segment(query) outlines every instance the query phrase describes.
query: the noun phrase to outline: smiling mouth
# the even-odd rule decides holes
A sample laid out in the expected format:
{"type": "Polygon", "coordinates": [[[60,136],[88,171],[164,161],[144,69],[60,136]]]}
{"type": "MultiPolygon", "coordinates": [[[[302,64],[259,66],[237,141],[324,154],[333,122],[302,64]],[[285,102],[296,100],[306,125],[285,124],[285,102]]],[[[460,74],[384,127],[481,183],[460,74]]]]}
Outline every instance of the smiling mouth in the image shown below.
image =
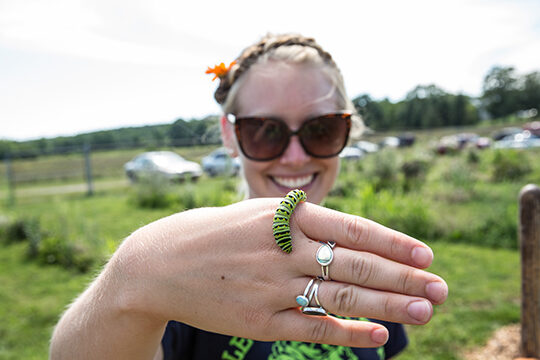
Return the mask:
{"type": "Polygon", "coordinates": [[[298,177],[289,177],[271,176],[271,178],[277,185],[291,189],[304,187],[310,184],[315,179],[316,174],[311,174],[306,176],[298,177]]]}

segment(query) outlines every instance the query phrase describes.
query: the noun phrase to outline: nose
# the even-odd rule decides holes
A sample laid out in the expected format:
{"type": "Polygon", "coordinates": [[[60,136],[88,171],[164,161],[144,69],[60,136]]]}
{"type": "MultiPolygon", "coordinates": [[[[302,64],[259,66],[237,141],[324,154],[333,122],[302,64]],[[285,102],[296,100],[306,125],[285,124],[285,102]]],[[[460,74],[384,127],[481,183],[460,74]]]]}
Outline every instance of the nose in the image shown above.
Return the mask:
{"type": "Polygon", "coordinates": [[[287,148],[283,154],[280,159],[280,163],[287,165],[299,166],[304,164],[310,160],[310,156],[305,152],[299,140],[298,136],[292,136],[289,143],[287,148]]]}

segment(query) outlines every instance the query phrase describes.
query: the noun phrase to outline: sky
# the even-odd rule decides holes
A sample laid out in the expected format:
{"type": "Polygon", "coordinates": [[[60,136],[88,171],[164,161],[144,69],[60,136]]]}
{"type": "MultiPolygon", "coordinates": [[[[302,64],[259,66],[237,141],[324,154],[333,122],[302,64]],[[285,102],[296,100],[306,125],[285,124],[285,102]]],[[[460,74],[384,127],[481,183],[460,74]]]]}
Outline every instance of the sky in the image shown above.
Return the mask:
{"type": "Polygon", "coordinates": [[[477,96],[481,94],[483,78],[493,66],[514,66],[518,75],[540,70],[540,0],[390,0],[366,1],[274,0],[270,2],[240,1],[121,0],[0,0],[0,139],[23,140],[69,135],[121,127],[171,123],[180,118],[187,120],[220,113],[220,109],[212,97],[218,83],[204,73],[208,66],[234,60],[244,48],[268,33],[294,32],[313,37],[332,55],[342,71],[349,97],[368,94],[374,99],[402,100],[416,85],[434,84],[448,92],[477,96]]]}

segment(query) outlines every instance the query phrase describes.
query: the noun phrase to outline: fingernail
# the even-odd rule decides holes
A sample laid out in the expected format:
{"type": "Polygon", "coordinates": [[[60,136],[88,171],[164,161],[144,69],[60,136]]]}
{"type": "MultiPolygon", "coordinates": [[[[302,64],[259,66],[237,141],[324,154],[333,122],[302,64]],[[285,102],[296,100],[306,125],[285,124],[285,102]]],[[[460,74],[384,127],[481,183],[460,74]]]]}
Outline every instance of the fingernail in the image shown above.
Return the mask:
{"type": "Polygon", "coordinates": [[[420,322],[425,323],[430,319],[432,310],[431,306],[428,301],[422,300],[414,301],[409,304],[407,308],[407,311],[410,317],[420,322]]]}
{"type": "Polygon", "coordinates": [[[428,283],[426,286],[426,293],[429,299],[436,303],[441,303],[445,300],[446,300],[448,293],[448,289],[447,285],[443,282],[439,281],[435,281],[428,283]]]}
{"type": "Polygon", "coordinates": [[[413,260],[418,266],[423,267],[427,267],[432,264],[431,263],[433,259],[433,253],[430,248],[423,247],[421,246],[417,246],[412,250],[411,255],[411,256],[413,260]]]}
{"type": "Polygon", "coordinates": [[[379,344],[383,344],[387,342],[388,338],[388,332],[386,329],[378,328],[380,329],[376,329],[371,332],[371,338],[373,342],[379,344]]]}

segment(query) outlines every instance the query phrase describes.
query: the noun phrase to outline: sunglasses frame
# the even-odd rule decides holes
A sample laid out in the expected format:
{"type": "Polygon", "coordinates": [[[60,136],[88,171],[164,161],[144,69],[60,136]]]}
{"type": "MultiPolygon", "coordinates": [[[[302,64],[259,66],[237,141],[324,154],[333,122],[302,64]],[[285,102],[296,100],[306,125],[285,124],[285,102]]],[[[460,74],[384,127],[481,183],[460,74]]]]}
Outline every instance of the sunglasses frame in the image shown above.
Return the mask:
{"type": "Polygon", "coordinates": [[[254,116],[238,117],[235,115],[230,113],[226,115],[227,120],[234,125],[236,137],[240,148],[243,154],[249,159],[255,161],[270,161],[281,157],[288,147],[292,136],[299,136],[299,141],[304,151],[310,156],[316,158],[329,158],[337,156],[347,144],[352,123],[352,113],[348,112],[337,112],[335,113],[331,113],[320,115],[306,119],[298,129],[294,131],[290,129],[286,122],[280,118],[263,116],[254,116]],[[284,147],[277,155],[271,157],[260,159],[262,158],[254,158],[246,153],[242,144],[242,140],[239,122],[246,119],[253,119],[264,120],[266,119],[279,122],[287,129],[287,141],[284,147]],[[306,148],[299,134],[307,123],[322,118],[331,118],[329,117],[342,119],[346,121],[346,130],[343,144],[338,152],[322,156],[314,154],[306,148]]]}

